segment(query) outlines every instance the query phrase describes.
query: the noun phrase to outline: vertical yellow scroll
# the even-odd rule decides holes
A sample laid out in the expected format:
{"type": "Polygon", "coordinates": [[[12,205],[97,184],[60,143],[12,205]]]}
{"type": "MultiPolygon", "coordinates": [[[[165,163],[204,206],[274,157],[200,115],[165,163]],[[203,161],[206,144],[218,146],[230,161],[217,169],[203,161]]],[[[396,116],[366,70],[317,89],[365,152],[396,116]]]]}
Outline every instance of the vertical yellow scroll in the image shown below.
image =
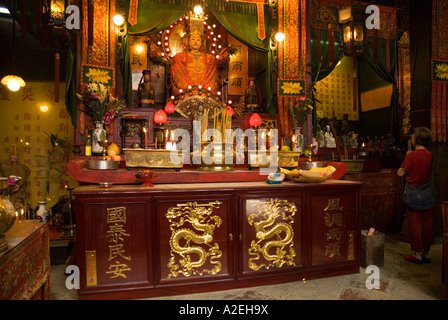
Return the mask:
{"type": "Polygon", "coordinates": [[[244,95],[247,86],[248,66],[248,47],[233,37],[229,33],[229,43],[234,46],[238,49],[237,53],[230,57],[229,66],[228,76],[229,82],[229,95],[244,95]]]}

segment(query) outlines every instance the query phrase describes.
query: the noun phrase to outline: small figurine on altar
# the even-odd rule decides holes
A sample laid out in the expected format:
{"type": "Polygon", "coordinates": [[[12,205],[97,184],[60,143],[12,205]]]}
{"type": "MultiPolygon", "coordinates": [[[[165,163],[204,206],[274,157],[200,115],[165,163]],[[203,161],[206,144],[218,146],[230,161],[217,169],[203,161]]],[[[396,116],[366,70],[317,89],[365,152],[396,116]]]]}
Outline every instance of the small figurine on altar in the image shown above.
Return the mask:
{"type": "Polygon", "coordinates": [[[350,147],[352,148],[356,148],[354,149],[358,148],[358,134],[353,131],[351,131],[349,135],[350,135],[350,147]]]}
{"type": "Polygon", "coordinates": [[[368,154],[373,155],[374,153],[374,143],[372,139],[371,140],[370,136],[367,136],[366,139],[366,150],[368,154]]]}
{"type": "Polygon", "coordinates": [[[348,119],[349,115],[348,114],[344,114],[343,119],[341,122],[340,130],[339,135],[342,136],[349,135],[350,131],[350,127],[348,119]]]}
{"type": "Polygon", "coordinates": [[[331,131],[330,130],[330,125],[327,125],[326,127],[326,131],[324,135],[325,145],[326,148],[336,148],[336,142],[334,137],[331,131]]]}
{"type": "Polygon", "coordinates": [[[249,77],[248,80],[248,85],[245,92],[245,101],[246,109],[250,111],[258,111],[259,107],[259,95],[258,88],[255,82],[255,78],[253,77],[249,77]]]}
{"type": "Polygon", "coordinates": [[[386,147],[386,154],[387,156],[391,156],[394,155],[396,147],[395,146],[395,140],[392,134],[392,133],[389,132],[387,136],[386,147]]]}
{"type": "Polygon", "coordinates": [[[151,70],[143,70],[142,73],[142,77],[139,84],[138,88],[139,106],[140,107],[145,108],[154,107],[155,103],[154,104],[155,89],[153,85],[152,86],[151,75],[151,70]]]}
{"type": "Polygon", "coordinates": [[[378,151],[380,156],[384,156],[386,152],[387,145],[387,141],[383,134],[382,136],[381,134],[380,138],[379,147],[378,151]]]}
{"type": "Polygon", "coordinates": [[[374,144],[374,155],[379,155],[380,144],[380,140],[379,140],[378,136],[375,135],[373,140],[374,144]]]}
{"type": "Polygon", "coordinates": [[[324,148],[325,146],[325,138],[323,130],[319,127],[319,129],[316,134],[316,138],[318,145],[319,148],[324,148]]]}

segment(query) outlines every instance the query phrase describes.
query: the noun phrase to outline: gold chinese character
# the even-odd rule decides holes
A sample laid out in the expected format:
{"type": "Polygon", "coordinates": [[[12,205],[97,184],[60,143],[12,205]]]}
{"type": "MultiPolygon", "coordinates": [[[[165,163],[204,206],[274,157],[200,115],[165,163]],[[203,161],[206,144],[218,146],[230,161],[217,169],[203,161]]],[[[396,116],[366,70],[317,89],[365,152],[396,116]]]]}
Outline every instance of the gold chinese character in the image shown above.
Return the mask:
{"type": "Polygon", "coordinates": [[[112,274],[111,279],[114,278],[116,278],[120,276],[124,278],[126,278],[128,277],[124,274],[122,273],[125,271],[131,271],[131,267],[130,269],[126,264],[119,263],[119,261],[116,261],[116,264],[112,264],[109,266],[109,270],[111,271],[106,271],[106,274],[112,274]]]}
{"type": "Polygon", "coordinates": [[[340,199],[338,198],[334,199],[328,199],[328,204],[324,211],[331,211],[335,210],[339,211],[343,211],[343,208],[339,206],[340,199]]]}
{"type": "Polygon", "coordinates": [[[108,241],[111,242],[117,243],[119,241],[124,241],[123,236],[131,236],[125,232],[127,231],[122,227],[124,226],[116,223],[114,226],[109,226],[109,231],[107,231],[107,236],[105,237],[110,237],[112,238],[108,241]]]}
{"type": "Polygon", "coordinates": [[[338,242],[330,244],[327,246],[325,246],[326,250],[325,255],[329,255],[330,258],[334,257],[335,255],[339,255],[340,257],[340,243],[338,242]]]}
{"type": "Polygon", "coordinates": [[[118,207],[114,208],[107,208],[107,223],[117,223],[119,222],[126,223],[126,208],[124,207],[118,207]]]}
{"type": "Polygon", "coordinates": [[[334,224],[338,226],[342,226],[342,214],[331,214],[327,213],[324,218],[326,227],[330,227],[334,224]]]}
{"type": "Polygon", "coordinates": [[[336,228],[336,229],[327,230],[329,231],[326,233],[326,237],[327,241],[333,241],[331,240],[340,241],[341,239],[341,230],[336,228]]]}
{"type": "Polygon", "coordinates": [[[123,248],[123,244],[116,244],[118,245],[113,245],[109,246],[109,256],[108,260],[110,261],[118,256],[122,257],[124,259],[129,260],[127,261],[131,260],[131,259],[130,255],[129,257],[124,256],[125,251],[123,248]]]}

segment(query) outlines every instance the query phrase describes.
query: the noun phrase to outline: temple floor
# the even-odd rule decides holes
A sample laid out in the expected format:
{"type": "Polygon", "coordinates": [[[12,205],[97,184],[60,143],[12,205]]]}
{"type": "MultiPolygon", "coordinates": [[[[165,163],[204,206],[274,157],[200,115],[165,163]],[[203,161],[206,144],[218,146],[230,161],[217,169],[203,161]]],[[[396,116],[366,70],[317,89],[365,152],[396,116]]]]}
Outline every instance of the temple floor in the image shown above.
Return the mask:
{"type": "MultiPolygon", "coordinates": [[[[403,259],[404,255],[410,254],[410,243],[400,241],[398,234],[390,234],[386,236],[384,259],[384,266],[380,268],[380,289],[367,289],[366,280],[371,274],[361,267],[359,273],[347,275],[279,284],[229,290],[183,295],[168,296],[152,298],[147,300],[443,300],[447,299],[446,288],[442,280],[442,242],[435,240],[431,250],[431,263],[419,265],[408,262],[403,259]]],[[[66,289],[65,284],[66,277],[64,274],[65,264],[52,265],[51,276],[51,300],[78,300],[77,291],[66,289]]]]}

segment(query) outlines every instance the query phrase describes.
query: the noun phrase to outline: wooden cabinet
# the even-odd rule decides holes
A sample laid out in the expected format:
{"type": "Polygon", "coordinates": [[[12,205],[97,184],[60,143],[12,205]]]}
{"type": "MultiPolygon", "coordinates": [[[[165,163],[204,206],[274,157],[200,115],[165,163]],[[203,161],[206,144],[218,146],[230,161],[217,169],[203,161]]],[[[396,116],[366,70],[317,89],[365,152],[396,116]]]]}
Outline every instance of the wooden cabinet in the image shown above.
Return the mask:
{"type": "Polygon", "coordinates": [[[176,184],[157,185],[153,188],[142,188],[138,186],[116,186],[105,189],[94,186],[83,186],[74,190],[76,209],[78,257],[81,279],[79,295],[80,299],[134,298],[191,293],[261,285],[348,273],[359,272],[360,229],[359,216],[361,182],[328,181],[320,184],[303,184],[288,182],[278,185],[269,185],[264,182],[176,184]]]}
{"type": "Polygon", "coordinates": [[[325,272],[331,266],[334,273],[344,272],[350,270],[351,262],[359,259],[360,252],[358,244],[360,237],[360,221],[358,213],[360,201],[354,193],[349,190],[342,190],[337,194],[326,192],[312,195],[310,203],[312,207],[311,225],[312,241],[313,245],[311,249],[311,268],[316,272],[321,271],[325,272]]]}
{"type": "Polygon", "coordinates": [[[5,236],[9,249],[5,254],[0,257],[0,300],[50,300],[50,266],[49,243],[49,236],[48,225],[34,220],[21,220],[20,222],[16,222],[10,230],[6,232],[5,236]]]}
{"type": "Polygon", "coordinates": [[[239,253],[238,258],[238,277],[243,278],[259,277],[267,273],[276,274],[296,273],[303,266],[302,247],[303,240],[302,223],[304,215],[303,206],[304,193],[292,194],[284,192],[273,192],[269,194],[243,194],[238,197],[241,210],[238,225],[238,246],[239,253]]]}
{"type": "Polygon", "coordinates": [[[155,235],[156,239],[157,257],[156,262],[157,280],[156,285],[165,285],[188,282],[201,282],[220,279],[229,279],[233,277],[232,230],[232,214],[234,209],[232,197],[218,193],[210,193],[196,196],[154,197],[156,223],[158,227],[155,235]]]}
{"type": "Polygon", "coordinates": [[[367,230],[373,227],[378,231],[388,234],[399,232],[401,228],[403,220],[403,212],[402,193],[404,180],[395,173],[363,173],[359,174],[352,174],[343,176],[345,180],[356,181],[361,181],[363,184],[361,191],[362,202],[361,215],[361,228],[367,230]]]}

